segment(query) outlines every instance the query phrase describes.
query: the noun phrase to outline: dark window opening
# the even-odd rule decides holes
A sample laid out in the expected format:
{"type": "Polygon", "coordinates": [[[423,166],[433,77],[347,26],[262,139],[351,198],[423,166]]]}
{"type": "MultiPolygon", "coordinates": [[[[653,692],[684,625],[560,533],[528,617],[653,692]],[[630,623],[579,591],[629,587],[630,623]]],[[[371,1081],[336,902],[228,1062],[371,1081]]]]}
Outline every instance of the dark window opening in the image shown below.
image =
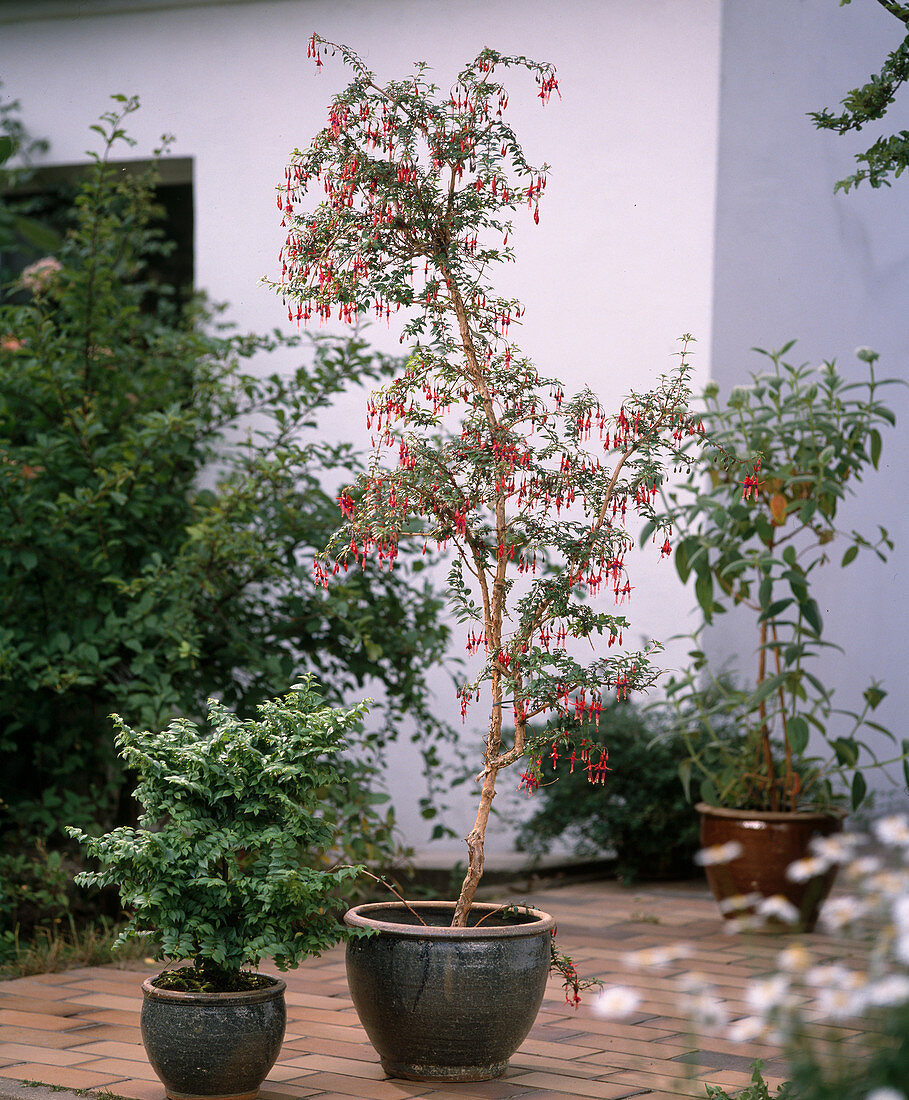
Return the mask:
{"type": "MultiPolygon", "coordinates": [[[[0,282],[4,298],[15,301],[18,293],[8,285],[26,266],[51,253],[54,236],[60,241],[74,222],[74,201],[79,181],[92,167],[84,165],[65,165],[31,171],[27,182],[0,198],[0,203],[6,204],[49,232],[36,239],[20,233],[6,234],[5,246],[0,253],[0,282]]],[[[158,162],[159,183],[155,186],[155,201],[161,216],[151,224],[163,232],[163,239],[174,246],[165,253],[150,255],[147,276],[154,285],[172,287],[177,301],[186,301],[194,290],[194,213],[191,158],[169,158],[158,162]]],[[[126,172],[142,172],[148,169],[149,161],[117,161],[114,166],[126,172]]]]}

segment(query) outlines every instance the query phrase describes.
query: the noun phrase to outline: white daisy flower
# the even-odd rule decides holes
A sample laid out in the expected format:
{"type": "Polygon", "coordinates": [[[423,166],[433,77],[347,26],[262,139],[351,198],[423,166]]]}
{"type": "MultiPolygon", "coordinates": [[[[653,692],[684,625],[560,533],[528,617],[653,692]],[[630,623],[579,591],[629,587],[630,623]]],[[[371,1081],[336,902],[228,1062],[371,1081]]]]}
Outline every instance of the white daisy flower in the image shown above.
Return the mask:
{"type": "Polygon", "coordinates": [[[820,923],[827,931],[836,932],[865,915],[869,908],[867,903],[858,898],[848,895],[841,895],[826,901],[820,915],[820,923]]]}
{"type": "Polygon", "coordinates": [[[879,841],[885,844],[900,847],[909,847],[909,818],[904,814],[895,814],[878,819],[873,826],[874,832],[879,841]]]}
{"type": "Polygon", "coordinates": [[[775,974],[767,978],[757,980],[750,983],[745,990],[746,1000],[750,1007],[763,1016],[766,1016],[782,1006],[787,1000],[790,989],[788,978],[783,974],[775,974]]]}
{"type": "Polygon", "coordinates": [[[813,854],[831,864],[837,864],[844,863],[851,858],[861,838],[857,834],[847,833],[842,833],[829,836],[814,837],[811,841],[809,847],[813,854]]]}
{"type": "Polygon", "coordinates": [[[829,869],[830,864],[826,859],[815,856],[798,860],[789,865],[786,871],[786,875],[789,880],[795,882],[805,882],[822,874],[829,869]]]}
{"type": "Polygon", "coordinates": [[[789,924],[797,924],[801,918],[797,907],[782,894],[770,896],[762,899],[757,909],[758,915],[766,919],[774,919],[789,924]]]}
{"type": "Polygon", "coordinates": [[[868,986],[865,991],[868,1003],[875,1006],[894,1006],[903,1004],[909,1001],[909,976],[902,974],[889,974],[868,986]]]}
{"type": "Polygon", "coordinates": [[[822,1020],[837,1021],[851,1018],[861,1015],[867,1003],[863,990],[835,988],[823,988],[818,991],[816,1003],[817,1014],[822,1020]]]}
{"type": "Polygon", "coordinates": [[[755,892],[751,892],[747,894],[736,894],[720,900],[718,904],[720,912],[724,914],[729,913],[745,912],[754,908],[762,900],[762,895],[755,892]]]}
{"type": "Polygon", "coordinates": [[[884,870],[871,876],[866,883],[869,892],[873,892],[886,899],[898,899],[907,893],[907,876],[901,872],[889,870],[884,870]]]}
{"type": "Polygon", "coordinates": [[[844,868],[844,874],[851,878],[866,878],[880,871],[882,867],[882,862],[877,856],[866,855],[853,860],[844,868]]]}
{"type": "Polygon", "coordinates": [[[634,989],[624,986],[611,986],[603,989],[592,1003],[593,1010],[596,1014],[613,1019],[619,1019],[633,1014],[640,1002],[640,994],[634,989]]]}
{"type": "Polygon", "coordinates": [[[727,1010],[716,993],[714,986],[704,975],[692,971],[680,979],[679,984],[682,991],[681,1003],[690,1019],[701,1029],[714,1030],[725,1026],[728,1018],[727,1010]]]}
{"type": "Polygon", "coordinates": [[[691,957],[693,950],[688,944],[677,944],[644,949],[625,955],[623,960],[626,965],[633,968],[660,968],[665,967],[677,961],[691,957]]]}
{"type": "Polygon", "coordinates": [[[700,850],[694,857],[696,863],[703,866],[711,866],[723,864],[730,862],[742,855],[743,851],[742,845],[736,841],[730,841],[724,844],[714,845],[700,850]]]}
{"type": "Polygon", "coordinates": [[[783,973],[795,972],[800,973],[804,971],[810,966],[812,959],[811,955],[805,946],[800,943],[795,943],[783,950],[778,957],[778,970],[783,973]]]}

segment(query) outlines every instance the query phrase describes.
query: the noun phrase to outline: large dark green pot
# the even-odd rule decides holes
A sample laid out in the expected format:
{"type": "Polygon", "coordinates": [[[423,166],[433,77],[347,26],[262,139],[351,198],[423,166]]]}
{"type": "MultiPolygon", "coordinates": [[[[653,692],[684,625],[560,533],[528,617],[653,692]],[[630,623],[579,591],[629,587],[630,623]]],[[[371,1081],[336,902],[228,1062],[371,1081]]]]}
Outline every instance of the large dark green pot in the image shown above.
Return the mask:
{"type": "Polygon", "coordinates": [[[256,1100],[260,1086],[276,1060],[282,1044],[286,1025],[285,982],[272,978],[269,987],[238,993],[192,993],[156,988],[150,979],[143,982],[143,1004],[141,1012],[141,1033],[152,1068],[164,1084],[167,1098],[178,1100],[256,1100]]]}
{"type": "Polygon", "coordinates": [[[541,1005],[550,967],[553,918],[540,910],[523,908],[504,917],[492,904],[474,904],[467,928],[450,928],[455,903],[417,902],[410,905],[426,923],[426,928],[400,903],[375,903],[358,906],[345,914],[346,925],[374,933],[349,940],[346,950],[347,976],[353,1003],[386,1072],[392,1077],[430,1081],[479,1081],[502,1076],[510,1058],[529,1033],[541,1005]]]}

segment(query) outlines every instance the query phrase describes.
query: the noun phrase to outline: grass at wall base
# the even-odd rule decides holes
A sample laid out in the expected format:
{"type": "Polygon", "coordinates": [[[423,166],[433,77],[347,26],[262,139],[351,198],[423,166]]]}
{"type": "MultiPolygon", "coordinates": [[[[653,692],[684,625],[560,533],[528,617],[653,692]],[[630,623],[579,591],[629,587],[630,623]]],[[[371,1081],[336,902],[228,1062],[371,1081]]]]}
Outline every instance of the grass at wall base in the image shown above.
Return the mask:
{"type": "MultiPolygon", "coordinates": [[[[117,158],[130,152],[126,129],[138,101],[117,96],[94,137],[100,148],[78,185],[69,233],[54,255],[8,276],[0,307],[0,964],[31,967],[81,951],[95,955],[99,931],[84,927],[100,910],[116,918],[116,900],[70,889],[79,854],[59,831],[63,820],[101,831],[134,820],[136,811],[115,750],[108,715],[114,710],[149,729],[176,715],[200,716],[211,693],[245,716],[304,671],[317,673],[331,701],[373,690],[387,700],[376,724],[366,726],[342,764],[350,782],[324,790],[322,808],[336,828],[329,861],[389,863],[398,851],[393,815],[377,772],[385,744],[408,719],[431,732],[423,744],[429,762],[442,729],[429,705],[423,670],[439,663],[448,635],[418,554],[394,573],[356,570],[328,593],[312,589],[309,573],[312,550],[322,546],[335,526],[335,505],[322,479],[354,476],[359,460],[348,445],[315,432],[337,393],[362,380],[374,382],[392,369],[392,361],[371,351],[360,334],[337,340],[236,334],[219,311],[160,282],[158,258],[169,247],[156,223],[155,174],[121,173],[117,158]]],[[[13,188],[28,185],[29,140],[11,103],[4,105],[0,171],[0,246],[6,259],[18,251],[18,210],[29,198],[13,188]]]]}
{"type": "MultiPolygon", "coordinates": [[[[498,75],[508,70],[531,75],[543,104],[559,91],[553,66],[484,49],[441,93],[422,64],[407,78],[381,83],[352,50],[313,36],[309,51],[319,70],[326,55],[340,55],[353,79],[330,103],[328,123],[303,150],[294,151],[276,195],[286,235],[279,278],[273,282],[291,321],[397,319],[409,353],[400,372],[369,399],[366,413],[375,446],[368,470],[340,495],[341,525],[316,564],[316,582],[328,591],[350,569],[375,559],[391,570],[405,547],[437,551],[449,560],[447,595],[451,614],[463,625],[470,664],[457,692],[462,717],[482,708],[486,734],[471,770],[477,792],[476,820],[467,837],[467,869],[456,900],[432,910],[432,928],[404,931],[393,927],[414,919],[403,906],[352,910],[347,920],[372,929],[408,974],[405,953],[413,936],[476,946],[479,911],[473,900],[484,869],[486,831],[500,773],[520,765],[520,785],[531,791],[539,784],[545,759],[579,762],[595,782],[608,776],[608,730],[597,726],[607,695],[623,698],[653,682],[658,645],[625,646],[628,623],[619,607],[632,591],[624,560],[634,544],[625,518],[656,518],[652,505],[667,468],[682,460],[682,441],[700,436],[688,409],[688,339],[676,367],[611,415],[588,388],[570,396],[562,382],[541,372],[512,339],[524,310],[518,301],[494,287],[491,278],[512,255],[513,214],[521,208],[538,221],[549,168],[530,165],[506,117],[509,94],[498,75]],[[572,739],[581,716],[590,719],[595,737],[572,739]],[[557,719],[543,736],[533,722],[548,715],[557,719]],[[325,197],[308,202],[308,187],[325,197]]],[[[409,1003],[386,969],[373,973],[356,945],[348,953],[352,994],[365,989],[360,1015],[388,1073],[424,1079],[470,1080],[503,1073],[509,1052],[479,1045],[502,1037],[518,1012],[528,1030],[540,1003],[494,1005],[497,990],[513,987],[491,967],[474,978],[441,964],[432,990],[440,1005],[419,1018],[388,1007],[384,1026],[373,1020],[379,986],[391,1005],[409,1003]],[[446,986],[476,1008],[472,1027],[443,999],[446,986]],[[409,1038],[430,1033],[446,1020],[444,1056],[409,1038]],[[453,1046],[452,1021],[463,1023],[464,1043],[453,1046]]],[[[548,929],[547,914],[509,914],[509,937],[548,929]]],[[[537,976],[524,985],[541,996],[549,954],[536,951],[537,976]]],[[[487,936],[494,944],[506,930],[492,927],[487,936]]]]}

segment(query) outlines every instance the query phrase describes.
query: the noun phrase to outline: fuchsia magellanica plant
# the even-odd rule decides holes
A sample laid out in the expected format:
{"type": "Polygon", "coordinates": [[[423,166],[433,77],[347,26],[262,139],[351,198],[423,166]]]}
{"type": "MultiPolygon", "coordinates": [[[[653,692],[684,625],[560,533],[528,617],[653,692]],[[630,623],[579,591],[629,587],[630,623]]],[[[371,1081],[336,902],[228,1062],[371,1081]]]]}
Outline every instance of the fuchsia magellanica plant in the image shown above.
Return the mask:
{"type": "Polygon", "coordinates": [[[340,54],[354,78],[330,103],[328,124],[304,151],[293,152],[277,197],[287,235],[281,254],[281,279],[271,284],[285,302],[291,321],[398,319],[410,353],[401,374],[371,396],[366,410],[373,448],[367,473],[340,494],[341,526],[314,568],[316,583],[327,586],[339,571],[372,558],[393,569],[401,539],[449,555],[448,593],[454,615],[464,624],[472,674],[458,689],[462,716],[482,700],[489,714],[477,779],[480,790],[476,820],[467,838],[468,867],[452,923],[463,926],[483,870],[485,832],[500,771],[525,760],[521,785],[531,793],[548,765],[584,766],[591,781],[603,781],[608,771],[608,730],[599,730],[601,741],[572,744],[568,730],[582,717],[598,723],[604,692],[623,698],[654,683],[656,642],[632,652],[624,645],[628,624],[621,607],[633,592],[625,561],[634,545],[634,517],[652,521],[663,556],[671,553],[671,529],[660,527],[652,505],[668,469],[692,461],[681,447],[703,431],[689,410],[689,337],[683,337],[678,364],[647,393],[631,393],[612,415],[588,388],[569,398],[561,381],[543,376],[511,339],[524,311],[520,303],[493,290],[489,272],[511,259],[512,214],[525,208],[537,223],[549,168],[531,166],[505,116],[509,95],[497,74],[510,69],[527,70],[544,105],[559,88],[553,66],[484,49],[445,94],[428,81],[426,64],[418,64],[412,77],[382,84],[351,49],[313,36],[308,52],[320,69],[326,54],[340,54]],[[321,195],[315,209],[305,201],[308,189],[321,195]]]}

